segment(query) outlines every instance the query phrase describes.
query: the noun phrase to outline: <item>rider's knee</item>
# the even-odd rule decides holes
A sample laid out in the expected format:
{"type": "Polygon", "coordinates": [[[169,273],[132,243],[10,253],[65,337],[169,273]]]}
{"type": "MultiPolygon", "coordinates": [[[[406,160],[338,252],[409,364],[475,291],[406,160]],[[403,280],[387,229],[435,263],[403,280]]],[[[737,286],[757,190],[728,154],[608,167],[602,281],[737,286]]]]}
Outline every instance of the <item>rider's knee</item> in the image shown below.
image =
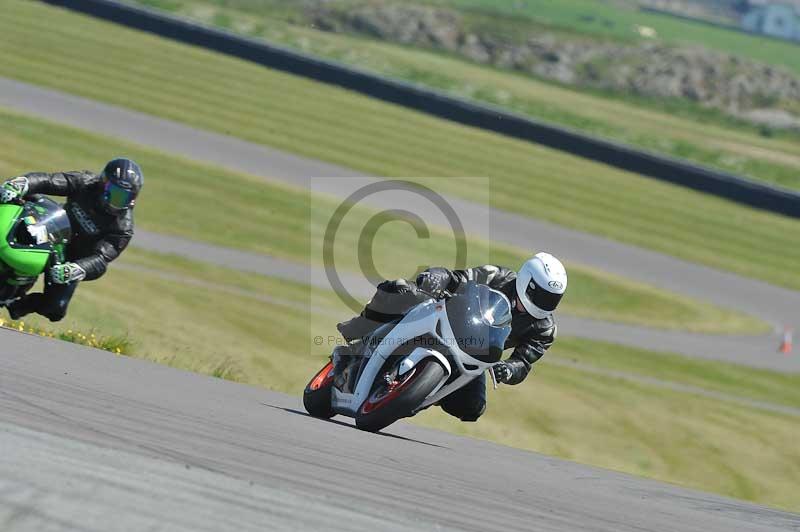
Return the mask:
{"type": "Polygon", "coordinates": [[[452,401],[442,401],[441,406],[447,413],[465,422],[473,422],[478,420],[485,412],[487,404],[484,398],[475,397],[455,403],[452,401]]]}
{"type": "Polygon", "coordinates": [[[485,413],[486,409],[486,400],[482,401],[476,401],[470,404],[466,405],[466,407],[460,416],[460,420],[466,422],[475,422],[485,413]]]}
{"type": "Polygon", "coordinates": [[[61,313],[51,312],[43,315],[50,321],[53,322],[57,322],[61,321],[65,317],[66,313],[61,313]]]}
{"type": "Polygon", "coordinates": [[[45,317],[52,322],[59,322],[66,316],[68,304],[69,303],[61,301],[47,306],[49,307],[40,313],[45,317]]]}

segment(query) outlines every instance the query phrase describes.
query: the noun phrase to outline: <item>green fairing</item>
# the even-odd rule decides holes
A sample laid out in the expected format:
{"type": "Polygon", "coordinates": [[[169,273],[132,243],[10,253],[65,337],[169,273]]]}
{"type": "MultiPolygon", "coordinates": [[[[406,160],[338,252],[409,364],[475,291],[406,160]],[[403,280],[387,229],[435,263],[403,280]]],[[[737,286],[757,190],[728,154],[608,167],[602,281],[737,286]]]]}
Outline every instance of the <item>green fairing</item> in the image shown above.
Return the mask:
{"type": "Polygon", "coordinates": [[[9,235],[22,211],[22,207],[17,205],[3,204],[0,208],[0,261],[12,270],[19,276],[26,276],[35,277],[41,274],[47,265],[51,251],[40,249],[15,249],[9,245],[9,235]]]}
{"type": "Polygon", "coordinates": [[[57,264],[58,263],[62,263],[66,262],[66,254],[65,243],[53,244],[53,250],[55,254],[57,264]]]}

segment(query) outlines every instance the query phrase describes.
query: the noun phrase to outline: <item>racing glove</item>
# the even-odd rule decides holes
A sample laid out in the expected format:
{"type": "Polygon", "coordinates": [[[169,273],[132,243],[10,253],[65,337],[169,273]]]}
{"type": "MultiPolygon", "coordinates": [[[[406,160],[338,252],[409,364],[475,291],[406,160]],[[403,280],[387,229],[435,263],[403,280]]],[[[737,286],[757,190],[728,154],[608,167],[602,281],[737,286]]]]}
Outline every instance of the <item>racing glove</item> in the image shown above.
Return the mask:
{"type": "Polygon", "coordinates": [[[445,268],[439,267],[432,267],[420,273],[415,281],[416,286],[423,292],[432,296],[436,299],[442,299],[450,296],[447,289],[451,281],[451,272],[445,268]]]}
{"type": "Polygon", "coordinates": [[[27,194],[29,186],[28,178],[21,176],[7,181],[0,188],[0,203],[5,204],[11,203],[23,197],[27,194]]]}
{"type": "Polygon", "coordinates": [[[55,264],[50,270],[50,279],[53,284],[68,284],[74,282],[83,280],[85,278],[86,274],[85,270],[76,263],[66,263],[62,264],[55,264]]]}
{"type": "Polygon", "coordinates": [[[512,370],[509,364],[505,362],[499,362],[492,366],[496,381],[499,383],[507,383],[512,379],[513,374],[512,370]]]}

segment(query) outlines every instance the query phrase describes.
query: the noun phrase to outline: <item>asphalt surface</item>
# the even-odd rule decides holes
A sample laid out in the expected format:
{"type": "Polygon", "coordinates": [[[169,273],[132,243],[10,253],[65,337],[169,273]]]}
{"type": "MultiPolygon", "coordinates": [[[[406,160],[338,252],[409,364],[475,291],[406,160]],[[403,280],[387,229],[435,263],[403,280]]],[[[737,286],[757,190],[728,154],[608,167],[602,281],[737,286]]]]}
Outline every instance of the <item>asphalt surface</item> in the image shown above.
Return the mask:
{"type": "MultiPolygon", "coordinates": [[[[800,357],[779,355],[780,330],[787,326],[800,332],[800,292],[782,288],[632,246],[452,197],[446,197],[447,202],[454,210],[468,232],[494,241],[528,249],[545,249],[568,261],[585,264],[619,275],[757,316],[773,325],[774,334],[757,336],[720,336],[658,331],[646,328],[581,319],[562,319],[561,333],[578,336],[792,372],[800,372],[800,357]]],[[[39,117],[126,140],[181,156],[309,189],[315,192],[342,198],[379,179],[364,176],[352,170],[290,154],[228,136],[205,131],[167,120],[5,78],[0,78],[0,105],[39,117]]],[[[448,226],[438,207],[414,194],[396,191],[392,193],[373,195],[363,200],[364,205],[379,209],[392,209],[413,204],[413,211],[433,225],[448,226]]],[[[306,268],[299,274],[295,265],[284,262],[269,273],[289,278],[303,276],[313,284],[326,277],[306,268]]],[[[203,260],[219,262],[213,253],[206,253],[203,260]]],[[[217,250],[220,254],[229,255],[231,251],[217,250]]]]}
{"type": "Polygon", "coordinates": [[[400,423],[381,435],[360,432],[346,422],[315,420],[305,415],[297,398],[47,339],[0,329],[0,529],[11,532],[39,530],[136,531],[310,530],[355,531],[381,530],[548,531],[659,532],[664,531],[707,532],[800,530],[800,516],[669,485],[400,423]]]}

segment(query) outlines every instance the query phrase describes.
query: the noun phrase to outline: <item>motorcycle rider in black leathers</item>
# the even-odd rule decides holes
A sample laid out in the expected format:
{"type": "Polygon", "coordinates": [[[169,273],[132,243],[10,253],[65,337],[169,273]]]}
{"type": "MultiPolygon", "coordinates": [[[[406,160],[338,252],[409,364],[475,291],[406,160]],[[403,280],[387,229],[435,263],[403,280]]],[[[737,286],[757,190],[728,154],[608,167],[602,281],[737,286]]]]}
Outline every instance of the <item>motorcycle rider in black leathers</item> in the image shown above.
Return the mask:
{"type": "Polygon", "coordinates": [[[109,263],[116,259],[128,245],[134,233],[133,210],[135,201],[143,186],[143,175],[139,166],[130,159],[120,158],[110,161],[99,175],[88,171],[77,171],[50,173],[31,173],[6,181],[0,188],[0,203],[9,203],[36,194],[67,196],[65,207],[74,234],[65,251],[67,263],[52,265],[46,273],[44,293],[28,294],[10,303],[8,309],[11,318],[15,320],[34,312],[44,316],[54,322],[63,319],[79,282],[97,279],[105,273],[109,263]]]}
{"type": "MultiPolygon", "coordinates": [[[[512,304],[512,329],[504,348],[515,348],[508,359],[493,366],[497,381],[513,385],[521,383],[531,371],[532,365],[540,359],[553,343],[557,334],[557,327],[552,315],[567,287],[567,274],[560,261],[548,253],[538,253],[517,272],[503,267],[490,265],[454,271],[439,267],[430,268],[421,273],[414,282],[404,280],[386,281],[379,285],[376,293],[359,316],[336,326],[351,346],[351,352],[355,352],[358,345],[380,325],[400,319],[411,308],[432,296],[438,299],[456,292],[461,284],[471,281],[486,285],[503,293],[512,304]]],[[[464,421],[476,421],[486,410],[485,374],[440,401],[439,405],[448,413],[464,421]]]]}

